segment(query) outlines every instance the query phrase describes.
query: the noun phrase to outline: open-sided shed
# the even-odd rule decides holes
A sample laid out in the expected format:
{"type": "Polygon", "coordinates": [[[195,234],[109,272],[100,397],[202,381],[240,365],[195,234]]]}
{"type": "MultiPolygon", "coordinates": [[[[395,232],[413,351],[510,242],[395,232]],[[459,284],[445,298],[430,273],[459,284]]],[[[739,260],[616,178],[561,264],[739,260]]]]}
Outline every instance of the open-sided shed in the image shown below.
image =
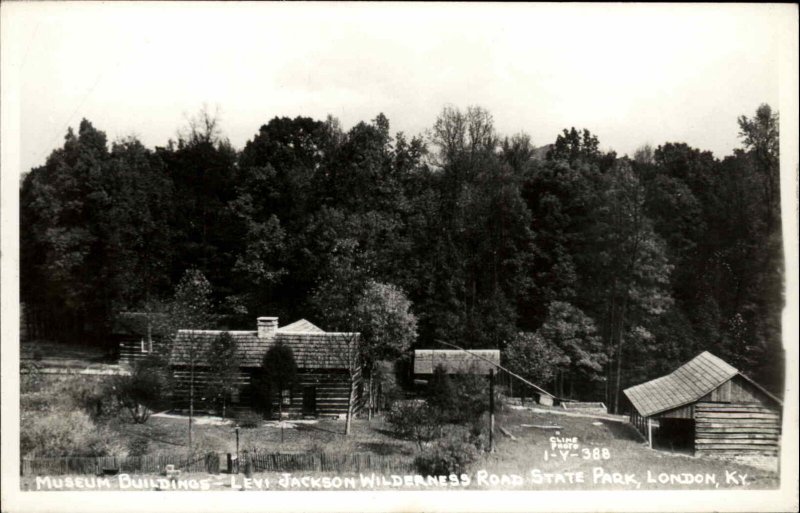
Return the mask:
{"type": "Polygon", "coordinates": [[[696,454],[711,453],[777,453],[780,445],[781,414],[782,402],[755,382],[721,359],[706,351],[669,374],[627,389],[623,392],[632,405],[630,414],[631,422],[652,442],[654,419],[659,421],[659,438],[667,442],[678,442],[681,436],[696,454]]]}

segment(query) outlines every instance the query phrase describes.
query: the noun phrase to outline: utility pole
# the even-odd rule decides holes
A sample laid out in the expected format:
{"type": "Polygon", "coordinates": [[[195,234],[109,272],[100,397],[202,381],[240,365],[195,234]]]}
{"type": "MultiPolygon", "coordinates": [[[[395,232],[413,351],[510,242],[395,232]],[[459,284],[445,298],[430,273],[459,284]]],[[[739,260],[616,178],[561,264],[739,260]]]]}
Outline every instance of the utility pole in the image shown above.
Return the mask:
{"type": "Polygon", "coordinates": [[[490,420],[489,429],[489,452],[494,452],[495,449],[494,444],[494,422],[495,420],[494,415],[495,411],[494,404],[494,384],[495,378],[494,369],[489,370],[489,416],[490,420]]]}

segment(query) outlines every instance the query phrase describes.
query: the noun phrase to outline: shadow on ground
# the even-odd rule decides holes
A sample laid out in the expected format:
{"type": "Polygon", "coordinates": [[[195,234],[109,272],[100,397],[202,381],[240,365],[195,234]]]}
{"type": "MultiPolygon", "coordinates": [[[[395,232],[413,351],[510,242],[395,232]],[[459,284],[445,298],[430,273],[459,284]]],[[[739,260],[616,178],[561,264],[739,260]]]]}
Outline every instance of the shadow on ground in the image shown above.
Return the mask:
{"type": "Polygon", "coordinates": [[[601,420],[608,430],[608,431],[615,439],[622,440],[639,442],[643,441],[640,435],[632,425],[625,423],[611,421],[601,420]]]}

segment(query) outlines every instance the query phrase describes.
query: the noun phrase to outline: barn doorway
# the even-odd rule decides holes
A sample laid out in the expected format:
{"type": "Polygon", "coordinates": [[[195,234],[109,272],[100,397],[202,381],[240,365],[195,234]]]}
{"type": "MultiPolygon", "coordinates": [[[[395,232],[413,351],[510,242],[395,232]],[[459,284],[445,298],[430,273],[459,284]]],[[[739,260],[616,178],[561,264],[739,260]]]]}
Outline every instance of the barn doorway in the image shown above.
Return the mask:
{"type": "Polygon", "coordinates": [[[317,410],[316,404],[317,400],[317,390],[316,386],[303,386],[303,391],[302,412],[304,416],[316,416],[317,410]]]}
{"type": "Polygon", "coordinates": [[[659,427],[654,441],[657,448],[688,454],[693,454],[694,450],[695,428],[695,422],[693,419],[673,418],[663,418],[659,420],[659,427]]]}

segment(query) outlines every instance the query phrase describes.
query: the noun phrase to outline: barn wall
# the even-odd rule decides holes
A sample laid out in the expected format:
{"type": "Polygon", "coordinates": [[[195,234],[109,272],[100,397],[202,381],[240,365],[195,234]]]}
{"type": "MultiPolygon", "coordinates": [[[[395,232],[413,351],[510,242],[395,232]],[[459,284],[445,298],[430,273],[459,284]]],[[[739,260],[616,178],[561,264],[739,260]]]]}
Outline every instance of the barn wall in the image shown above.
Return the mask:
{"type": "Polygon", "coordinates": [[[775,406],[775,402],[766,396],[765,394],[742,377],[737,375],[724,383],[700,399],[700,401],[713,402],[727,402],[743,404],[760,404],[764,406],[771,407],[775,406]]]}
{"type": "Polygon", "coordinates": [[[691,419],[694,417],[694,404],[691,404],[663,412],[654,417],[661,418],[689,419],[691,419]]]}
{"type": "Polygon", "coordinates": [[[699,402],[695,408],[695,454],[725,454],[755,452],[777,454],[779,450],[781,426],[781,416],[778,408],[765,406],[760,404],[699,402]]]}

